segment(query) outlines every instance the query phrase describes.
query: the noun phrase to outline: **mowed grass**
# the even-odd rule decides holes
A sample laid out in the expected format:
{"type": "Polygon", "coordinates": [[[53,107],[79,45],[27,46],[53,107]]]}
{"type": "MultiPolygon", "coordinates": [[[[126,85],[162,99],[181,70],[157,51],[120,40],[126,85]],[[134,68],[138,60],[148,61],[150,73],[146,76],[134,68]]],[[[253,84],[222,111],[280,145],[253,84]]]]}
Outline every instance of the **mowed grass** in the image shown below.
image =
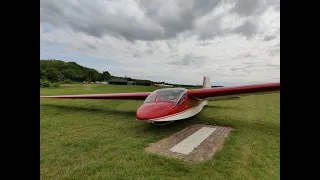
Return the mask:
{"type": "MultiPolygon", "coordinates": [[[[135,120],[135,113],[143,101],[127,100],[95,100],[51,99],[40,99],[40,173],[41,179],[117,179],[121,180],[136,179],[208,179],[212,180],[225,179],[242,179],[246,180],[257,179],[280,179],[280,93],[244,97],[240,100],[211,102],[204,108],[202,112],[194,117],[165,126],[159,127],[135,120]],[[193,164],[143,151],[148,145],[172,134],[194,123],[204,123],[218,125],[230,126],[234,129],[225,141],[223,149],[215,154],[212,160],[206,161],[199,164],[193,164]]],[[[122,86],[110,85],[83,85],[79,84],[55,89],[40,89],[40,95],[79,94],[149,91],[155,90],[156,87],[122,86]]]]}

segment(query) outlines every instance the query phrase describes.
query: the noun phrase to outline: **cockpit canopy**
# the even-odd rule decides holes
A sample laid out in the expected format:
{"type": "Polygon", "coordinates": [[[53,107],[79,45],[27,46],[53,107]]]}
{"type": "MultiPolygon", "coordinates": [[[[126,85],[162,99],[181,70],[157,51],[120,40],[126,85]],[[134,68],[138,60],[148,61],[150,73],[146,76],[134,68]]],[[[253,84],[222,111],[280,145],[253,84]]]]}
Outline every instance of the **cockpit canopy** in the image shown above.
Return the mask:
{"type": "Polygon", "coordinates": [[[187,91],[186,89],[182,88],[167,88],[163,89],[159,89],[153,92],[148,96],[144,102],[144,103],[155,102],[170,102],[176,104],[178,103],[181,98],[187,91]]]}

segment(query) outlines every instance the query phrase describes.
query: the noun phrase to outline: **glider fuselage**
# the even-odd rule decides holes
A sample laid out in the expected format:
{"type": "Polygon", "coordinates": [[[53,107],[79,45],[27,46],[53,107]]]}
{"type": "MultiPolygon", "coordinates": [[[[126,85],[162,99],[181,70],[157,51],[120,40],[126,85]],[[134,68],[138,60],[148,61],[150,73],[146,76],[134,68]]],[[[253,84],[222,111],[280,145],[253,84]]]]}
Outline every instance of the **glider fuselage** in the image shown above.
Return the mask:
{"type": "Polygon", "coordinates": [[[166,88],[164,89],[159,89],[151,93],[147,98],[141,107],[137,110],[136,119],[139,120],[151,122],[159,122],[174,121],[183,119],[191,117],[199,113],[207,103],[207,100],[197,99],[187,95],[187,90],[183,88],[166,88]]]}

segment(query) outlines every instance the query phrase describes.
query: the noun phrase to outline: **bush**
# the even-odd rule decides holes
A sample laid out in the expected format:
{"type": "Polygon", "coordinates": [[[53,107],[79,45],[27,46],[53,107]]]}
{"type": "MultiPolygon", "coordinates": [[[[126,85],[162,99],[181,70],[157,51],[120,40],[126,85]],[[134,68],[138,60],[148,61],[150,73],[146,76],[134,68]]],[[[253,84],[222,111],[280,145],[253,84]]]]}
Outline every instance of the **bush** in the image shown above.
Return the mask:
{"type": "Polygon", "coordinates": [[[56,82],[52,83],[50,81],[46,80],[40,79],[40,86],[41,88],[45,88],[54,87],[55,88],[60,87],[60,84],[56,82]]]}
{"type": "Polygon", "coordinates": [[[40,87],[45,88],[53,86],[52,85],[48,80],[44,80],[40,79],[40,87]]]}
{"type": "Polygon", "coordinates": [[[59,87],[61,85],[59,83],[55,82],[53,84],[52,82],[52,87],[59,87]]]}
{"type": "Polygon", "coordinates": [[[61,81],[61,84],[73,84],[74,82],[73,81],[69,79],[64,79],[66,80],[61,81]]]}

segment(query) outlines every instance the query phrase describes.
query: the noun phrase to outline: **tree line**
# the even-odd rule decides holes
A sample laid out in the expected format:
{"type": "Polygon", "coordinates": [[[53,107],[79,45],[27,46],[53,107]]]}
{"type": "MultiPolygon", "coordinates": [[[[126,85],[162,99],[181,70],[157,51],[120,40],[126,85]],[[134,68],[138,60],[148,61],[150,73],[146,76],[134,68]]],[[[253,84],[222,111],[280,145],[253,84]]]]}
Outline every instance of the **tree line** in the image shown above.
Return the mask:
{"type": "MultiPolygon", "coordinates": [[[[57,83],[59,82],[64,83],[81,82],[85,82],[108,81],[114,78],[120,79],[124,79],[130,81],[147,81],[151,83],[157,83],[161,84],[166,82],[155,82],[148,80],[144,80],[134,79],[126,76],[124,77],[120,77],[111,75],[108,71],[98,72],[97,70],[79,65],[75,62],[67,62],[59,60],[52,59],[46,60],[40,60],[40,84],[46,81],[46,84],[51,83],[57,83]]],[[[197,86],[191,85],[173,84],[169,84],[169,85],[185,87],[195,87],[197,86]]]]}
{"type": "Polygon", "coordinates": [[[112,77],[108,71],[105,71],[101,73],[94,69],[90,68],[84,67],[74,62],[66,62],[59,60],[40,60],[40,79],[47,80],[51,82],[51,83],[56,82],[70,81],[77,82],[81,82],[86,81],[90,82],[101,81],[107,81],[111,79],[112,77]]]}

